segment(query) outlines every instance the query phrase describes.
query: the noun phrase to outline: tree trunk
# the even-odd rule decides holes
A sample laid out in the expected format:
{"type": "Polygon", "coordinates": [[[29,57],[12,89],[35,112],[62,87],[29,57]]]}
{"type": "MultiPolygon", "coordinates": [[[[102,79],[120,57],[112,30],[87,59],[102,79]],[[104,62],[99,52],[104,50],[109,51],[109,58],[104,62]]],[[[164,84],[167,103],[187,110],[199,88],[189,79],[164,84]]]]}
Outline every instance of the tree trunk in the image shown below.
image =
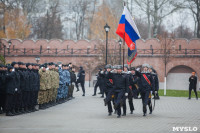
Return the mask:
{"type": "Polygon", "coordinates": [[[153,21],[154,25],[153,32],[153,37],[156,38],[157,37],[158,27],[158,20],[159,22],[158,17],[158,5],[157,0],[154,0],[154,17],[153,15],[154,19],[154,23],[153,21]]]}

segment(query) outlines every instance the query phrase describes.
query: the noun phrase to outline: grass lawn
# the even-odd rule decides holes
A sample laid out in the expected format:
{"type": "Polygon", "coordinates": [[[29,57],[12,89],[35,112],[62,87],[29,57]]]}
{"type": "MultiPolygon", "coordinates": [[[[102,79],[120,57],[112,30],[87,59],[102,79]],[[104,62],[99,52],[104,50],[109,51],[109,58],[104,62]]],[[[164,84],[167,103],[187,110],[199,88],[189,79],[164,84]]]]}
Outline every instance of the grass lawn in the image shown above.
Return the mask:
{"type": "MultiPolygon", "coordinates": [[[[189,97],[189,90],[167,90],[166,92],[166,96],[177,97],[189,97]]],[[[161,89],[158,91],[159,95],[160,96],[164,96],[164,91],[165,90],[161,89]]],[[[194,90],[193,92],[192,90],[191,97],[195,98],[194,90]]],[[[200,97],[200,92],[198,89],[197,93],[198,91],[198,97],[200,97]]]]}

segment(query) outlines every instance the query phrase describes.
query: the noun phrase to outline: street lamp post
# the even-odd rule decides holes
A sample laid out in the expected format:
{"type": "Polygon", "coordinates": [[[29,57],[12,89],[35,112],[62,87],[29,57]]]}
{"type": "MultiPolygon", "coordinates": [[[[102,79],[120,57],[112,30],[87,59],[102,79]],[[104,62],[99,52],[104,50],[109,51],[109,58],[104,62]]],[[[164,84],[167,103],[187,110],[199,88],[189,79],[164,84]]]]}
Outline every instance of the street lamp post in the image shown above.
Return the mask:
{"type": "Polygon", "coordinates": [[[108,33],[110,29],[110,25],[109,27],[107,23],[106,24],[104,27],[106,34],[106,59],[105,63],[107,66],[107,52],[108,38],[108,33]]]}
{"type": "Polygon", "coordinates": [[[119,65],[121,65],[121,46],[122,42],[121,38],[118,42],[120,47],[120,52],[119,50],[120,56],[119,65]]]}
{"type": "Polygon", "coordinates": [[[39,60],[40,62],[40,57],[35,57],[35,59],[38,65],[39,60]]]}

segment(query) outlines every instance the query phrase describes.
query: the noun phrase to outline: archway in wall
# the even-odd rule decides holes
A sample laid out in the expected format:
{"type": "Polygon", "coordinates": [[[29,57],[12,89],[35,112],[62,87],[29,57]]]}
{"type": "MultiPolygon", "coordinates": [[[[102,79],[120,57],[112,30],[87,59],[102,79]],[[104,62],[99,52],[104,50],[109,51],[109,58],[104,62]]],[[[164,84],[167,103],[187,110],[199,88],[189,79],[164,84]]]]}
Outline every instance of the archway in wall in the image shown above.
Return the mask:
{"type": "Polygon", "coordinates": [[[195,71],[191,68],[187,66],[181,65],[179,66],[173,67],[169,72],[167,75],[167,89],[180,90],[188,90],[189,86],[189,77],[190,77],[192,72],[193,72],[195,71]]]}

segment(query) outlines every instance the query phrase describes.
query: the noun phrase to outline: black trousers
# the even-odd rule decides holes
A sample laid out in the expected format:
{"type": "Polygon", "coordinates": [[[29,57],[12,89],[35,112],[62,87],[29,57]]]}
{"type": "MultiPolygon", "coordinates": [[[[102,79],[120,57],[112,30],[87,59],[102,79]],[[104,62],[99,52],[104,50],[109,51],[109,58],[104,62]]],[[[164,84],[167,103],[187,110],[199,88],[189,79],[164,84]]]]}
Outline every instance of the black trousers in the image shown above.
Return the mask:
{"type": "MultiPolygon", "coordinates": [[[[96,96],[97,87],[99,87],[99,82],[97,81],[94,87],[94,93],[96,96]]],[[[100,89],[100,91],[101,91],[101,90],[100,89]]]]}
{"type": "MultiPolygon", "coordinates": [[[[134,93],[130,92],[128,94],[128,100],[131,113],[134,109],[133,100],[133,94],[134,93]]],[[[132,91],[131,89],[130,91],[132,91]]]]}
{"type": "MultiPolygon", "coordinates": [[[[123,100],[125,94],[125,90],[118,90],[114,92],[115,98],[115,104],[118,116],[122,115],[121,114],[121,109],[120,104],[121,100],[123,100]]],[[[124,109],[125,109],[125,108],[124,107],[124,109]]]]}
{"type": "Polygon", "coordinates": [[[14,95],[14,99],[15,109],[19,109],[23,107],[23,101],[22,92],[16,92],[14,95]]]}
{"type": "Polygon", "coordinates": [[[38,104],[37,99],[38,101],[38,91],[33,91],[32,94],[33,92],[33,97],[32,106],[34,106],[38,104]]]}
{"type": "MultiPolygon", "coordinates": [[[[110,113],[114,112],[113,111],[111,103],[111,101],[109,101],[107,102],[108,112],[110,113]]],[[[108,92],[105,92],[107,98],[108,95],[108,92]]]]}
{"type": "Polygon", "coordinates": [[[85,94],[85,85],[84,87],[85,82],[83,81],[81,82],[80,82],[83,94],[85,94]]]}
{"type": "Polygon", "coordinates": [[[197,92],[195,88],[193,89],[193,88],[189,88],[189,98],[191,98],[191,91],[194,90],[194,92],[196,96],[197,99],[198,97],[197,92]]]}
{"type": "Polygon", "coordinates": [[[146,113],[147,111],[146,107],[148,103],[150,91],[142,91],[141,94],[143,107],[143,112],[146,113]]]}
{"type": "Polygon", "coordinates": [[[0,92],[0,109],[5,110],[6,97],[6,93],[4,92],[0,92]]]}
{"type": "Polygon", "coordinates": [[[15,108],[14,94],[8,94],[7,92],[6,97],[6,105],[5,103],[6,107],[6,112],[11,111],[15,108]]]}
{"type": "Polygon", "coordinates": [[[30,101],[30,91],[23,91],[22,94],[23,104],[23,108],[25,108],[29,107],[30,101]]]}

